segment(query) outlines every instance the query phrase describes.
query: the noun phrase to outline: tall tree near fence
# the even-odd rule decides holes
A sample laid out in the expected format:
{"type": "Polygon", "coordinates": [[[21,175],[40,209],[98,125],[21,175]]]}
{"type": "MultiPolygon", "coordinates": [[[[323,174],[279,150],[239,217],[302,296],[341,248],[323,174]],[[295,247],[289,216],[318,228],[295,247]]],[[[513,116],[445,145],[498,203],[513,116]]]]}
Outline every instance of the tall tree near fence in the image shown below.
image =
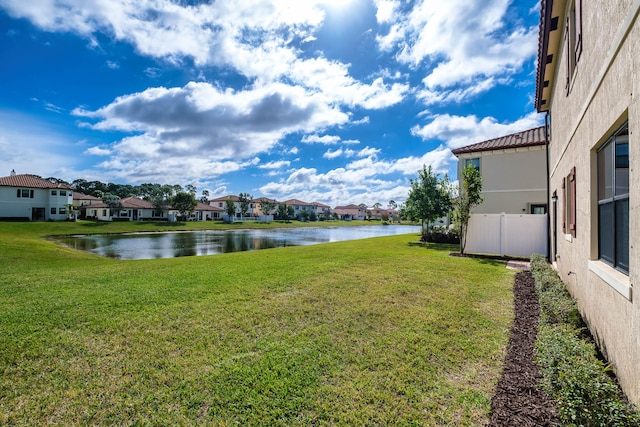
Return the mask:
{"type": "Polygon", "coordinates": [[[460,253],[464,254],[467,239],[466,239],[470,214],[473,207],[482,203],[484,199],[481,197],[482,185],[482,181],[479,170],[470,165],[463,169],[458,195],[455,201],[455,222],[457,226],[460,238],[460,253]]]}
{"type": "Polygon", "coordinates": [[[446,216],[450,212],[452,205],[449,184],[449,179],[446,174],[441,179],[433,170],[431,164],[427,167],[423,165],[423,169],[419,172],[417,180],[410,179],[411,188],[405,204],[404,212],[408,219],[412,221],[420,221],[424,232],[426,222],[427,234],[431,232],[431,223],[440,218],[446,216]]]}
{"type": "Polygon", "coordinates": [[[244,221],[244,218],[247,214],[250,208],[250,205],[253,199],[252,195],[248,193],[240,193],[238,196],[238,200],[239,204],[240,212],[242,218],[244,221]]]}
{"type": "Polygon", "coordinates": [[[194,193],[182,191],[175,194],[171,199],[171,204],[174,209],[178,210],[180,217],[184,220],[192,213],[197,204],[194,193]]]}

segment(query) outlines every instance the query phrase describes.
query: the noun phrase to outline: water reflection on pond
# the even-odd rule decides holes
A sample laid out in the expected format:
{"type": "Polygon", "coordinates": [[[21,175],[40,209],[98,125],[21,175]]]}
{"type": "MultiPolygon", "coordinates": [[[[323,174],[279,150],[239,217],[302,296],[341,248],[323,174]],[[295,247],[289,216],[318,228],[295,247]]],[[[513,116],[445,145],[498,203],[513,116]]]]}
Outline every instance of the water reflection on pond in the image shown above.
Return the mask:
{"type": "Polygon", "coordinates": [[[124,259],[145,259],[208,255],[224,253],[274,248],[279,247],[309,245],[323,243],[420,232],[420,227],[397,225],[381,226],[362,226],[340,227],[252,230],[207,230],[188,232],[147,233],[112,235],[76,236],[59,239],[62,243],[75,249],[86,251],[113,258],[124,259]]]}

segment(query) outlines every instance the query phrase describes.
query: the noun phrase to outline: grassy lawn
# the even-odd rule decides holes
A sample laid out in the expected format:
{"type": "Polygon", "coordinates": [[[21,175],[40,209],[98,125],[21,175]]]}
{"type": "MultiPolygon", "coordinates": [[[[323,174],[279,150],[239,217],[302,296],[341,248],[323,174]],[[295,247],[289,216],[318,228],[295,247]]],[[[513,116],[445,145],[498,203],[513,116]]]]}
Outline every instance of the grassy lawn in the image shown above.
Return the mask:
{"type": "Polygon", "coordinates": [[[81,223],[0,223],[0,424],[119,425],[147,424],[162,425],[482,425],[488,418],[491,397],[499,376],[511,321],[513,274],[499,261],[449,257],[452,246],[415,245],[418,234],[199,257],[133,261],[113,260],[73,251],[42,238],[46,235],[159,229],[156,224],[120,223],[97,225],[81,223]]]}

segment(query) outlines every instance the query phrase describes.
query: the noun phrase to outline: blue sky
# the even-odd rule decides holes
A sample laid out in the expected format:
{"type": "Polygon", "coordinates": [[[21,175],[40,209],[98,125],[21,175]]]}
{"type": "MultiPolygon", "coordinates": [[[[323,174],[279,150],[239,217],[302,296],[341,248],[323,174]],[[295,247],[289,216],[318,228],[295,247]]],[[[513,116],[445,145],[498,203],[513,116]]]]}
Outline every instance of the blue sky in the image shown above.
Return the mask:
{"type": "Polygon", "coordinates": [[[407,196],[410,181],[425,164],[455,178],[455,160],[450,149],[538,126],[544,122],[533,106],[539,13],[539,1],[482,0],[412,1],[382,0],[217,0],[205,2],[195,0],[0,0],[0,177],[12,171],[72,180],[78,178],[126,184],[150,183],[193,185],[214,197],[243,192],[284,200],[292,198],[329,204],[402,202],[407,196]]]}

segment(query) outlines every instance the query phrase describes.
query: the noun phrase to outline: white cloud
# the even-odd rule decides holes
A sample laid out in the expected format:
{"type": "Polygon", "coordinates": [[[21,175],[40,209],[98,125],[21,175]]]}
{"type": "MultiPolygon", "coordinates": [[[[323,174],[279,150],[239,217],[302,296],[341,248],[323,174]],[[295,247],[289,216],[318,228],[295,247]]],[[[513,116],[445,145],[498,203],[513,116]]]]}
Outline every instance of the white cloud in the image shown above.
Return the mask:
{"type": "Polygon", "coordinates": [[[337,144],[342,139],[338,136],[334,135],[326,135],[320,136],[316,134],[311,135],[306,135],[302,138],[301,142],[310,144],[317,143],[326,145],[330,145],[337,144]]]}
{"type": "Polygon", "coordinates": [[[313,91],[320,91],[331,102],[372,109],[382,108],[399,103],[410,89],[408,85],[399,83],[387,84],[381,77],[368,82],[360,82],[349,75],[348,65],[322,57],[302,58],[292,41],[310,41],[323,24],[325,16],[322,2],[290,0],[251,0],[219,1],[194,5],[152,0],[141,0],[134,2],[123,0],[80,2],[73,0],[41,0],[35,3],[30,2],[3,0],[4,6],[11,16],[29,19],[33,24],[47,31],[73,32],[88,38],[93,44],[97,44],[94,34],[103,33],[117,40],[131,43],[139,53],[151,57],[164,59],[177,64],[184,58],[191,58],[197,67],[213,65],[226,68],[231,67],[257,84],[267,84],[285,79],[313,91]]]}
{"type": "Polygon", "coordinates": [[[264,169],[280,169],[284,167],[289,167],[291,162],[286,160],[283,160],[279,161],[272,161],[258,166],[259,168],[264,169]]]}
{"type": "Polygon", "coordinates": [[[151,88],[139,93],[119,97],[112,103],[95,111],[76,109],[73,114],[98,121],[90,127],[99,130],[114,130],[140,133],[123,139],[112,148],[115,152],[138,159],[145,158],[151,160],[166,156],[179,157],[190,154],[195,154],[212,159],[245,158],[270,149],[282,138],[291,133],[303,131],[307,132],[343,123],[348,119],[347,115],[327,105],[321,96],[306,93],[303,89],[279,84],[241,91],[221,90],[207,83],[196,83],[192,82],[181,88],[151,88]]]}
{"type": "Polygon", "coordinates": [[[525,28],[517,25],[508,27],[510,0],[491,0],[472,2],[465,0],[450,0],[442,2],[420,0],[405,14],[389,12],[398,8],[395,2],[377,1],[380,24],[391,23],[387,32],[376,37],[380,48],[387,51],[397,51],[397,60],[416,68],[425,67],[429,70],[423,81],[426,89],[420,96],[424,100],[456,101],[463,95],[449,92],[438,93],[445,89],[461,85],[465,86],[464,92],[475,86],[475,90],[465,95],[476,94],[489,88],[496,83],[492,78],[512,74],[521,69],[524,63],[534,57],[537,51],[538,27],[525,28]]]}
{"type": "Polygon", "coordinates": [[[101,156],[105,156],[109,155],[113,152],[112,151],[108,149],[95,146],[89,148],[84,152],[85,154],[101,156]]]}
{"type": "Polygon", "coordinates": [[[435,116],[430,123],[421,127],[417,126],[411,129],[412,134],[419,136],[424,140],[435,139],[445,142],[449,148],[453,149],[494,138],[529,129],[542,125],[542,116],[534,112],[519,119],[511,123],[499,123],[494,117],[485,117],[481,119],[474,115],[466,116],[458,116],[445,114],[435,116]]]}
{"type": "MultiPolygon", "coordinates": [[[[318,200],[332,205],[363,202],[370,205],[376,202],[386,202],[391,199],[402,202],[408,195],[408,177],[414,177],[424,165],[431,165],[437,173],[446,173],[449,167],[456,159],[448,148],[442,146],[421,156],[413,156],[391,160],[379,160],[375,158],[379,150],[370,150],[370,156],[351,161],[347,165],[330,170],[320,174],[316,168],[301,168],[292,170],[288,178],[266,184],[259,188],[260,193],[273,197],[296,198],[309,201],[318,200]],[[406,177],[398,180],[397,174],[406,177]]],[[[343,150],[339,149],[328,153],[337,153],[343,150]]],[[[365,149],[358,154],[367,154],[365,149]]]]}
{"type": "Polygon", "coordinates": [[[327,150],[323,155],[323,157],[329,159],[333,159],[339,157],[343,155],[343,151],[342,148],[340,148],[333,151],[329,150],[327,150]]]}

